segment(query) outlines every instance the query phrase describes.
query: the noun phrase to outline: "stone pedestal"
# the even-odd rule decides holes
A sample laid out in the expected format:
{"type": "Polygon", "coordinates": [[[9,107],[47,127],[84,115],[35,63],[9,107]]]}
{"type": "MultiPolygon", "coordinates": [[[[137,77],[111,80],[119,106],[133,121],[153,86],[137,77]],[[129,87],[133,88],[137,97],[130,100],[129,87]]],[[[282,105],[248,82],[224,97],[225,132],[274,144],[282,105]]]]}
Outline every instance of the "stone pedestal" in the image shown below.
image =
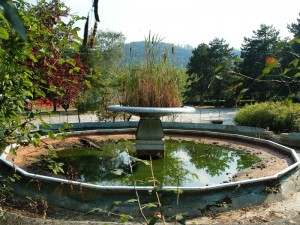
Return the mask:
{"type": "Polygon", "coordinates": [[[130,114],[135,115],[140,117],[140,119],[136,133],[136,145],[137,149],[136,154],[137,156],[144,157],[149,159],[149,155],[156,157],[164,157],[164,133],[161,122],[159,118],[165,116],[182,113],[191,113],[195,112],[195,108],[185,106],[183,107],[167,108],[169,107],[136,107],[124,106],[113,105],[105,107],[108,110],[119,112],[125,112],[130,114]]]}
{"type": "Polygon", "coordinates": [[[136,133],[136,152],[137,156],[142,157],[149,156],[147,155],[156,156],[164,156],[164,132],[162,126],[161,120],[158,118],[141,118],[139,122],[138,127],[136,133]]]}

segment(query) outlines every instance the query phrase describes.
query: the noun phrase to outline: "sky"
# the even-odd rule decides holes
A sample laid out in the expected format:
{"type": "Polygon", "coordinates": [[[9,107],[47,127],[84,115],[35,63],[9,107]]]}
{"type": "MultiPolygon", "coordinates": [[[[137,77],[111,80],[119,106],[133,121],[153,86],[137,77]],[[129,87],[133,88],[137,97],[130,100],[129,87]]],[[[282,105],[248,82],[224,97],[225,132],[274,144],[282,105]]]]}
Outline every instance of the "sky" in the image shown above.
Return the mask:
{"type": "MultiPolygon", "coordinates": [[[[282,38],[293,36],[288,32],[287,25],[296,22],[299,17],[300,7],[300,0],[186,0],[182,1],[178,0],[153,0],[149,1],[141,0],[99,0],[99,14],[101,22],[98,25],[98,29],[105,31],[111,31],[122,32],[126,38],[126,43],[136,41],[142,41],[150,32],[164,38],[164,42],[195,47],[202,43],[208,43],[215,38],[224,38],[231,47],[240,48],[244,40],[244,37],[251,37],[254,31],[258,30],[261,24],[272,25],[279,31],[282,38]]],[[[83,16],[92,15],[92,4],[93,0],[63,0],[71,9],[72,13],[83,16]]],[[[76,25],[84,28],[84,20],[76,25]]],[[[34,3],[37,0],[27,0],[34,3]]],[[[89,26],[93,27],[93,20],[89,26]]]]}

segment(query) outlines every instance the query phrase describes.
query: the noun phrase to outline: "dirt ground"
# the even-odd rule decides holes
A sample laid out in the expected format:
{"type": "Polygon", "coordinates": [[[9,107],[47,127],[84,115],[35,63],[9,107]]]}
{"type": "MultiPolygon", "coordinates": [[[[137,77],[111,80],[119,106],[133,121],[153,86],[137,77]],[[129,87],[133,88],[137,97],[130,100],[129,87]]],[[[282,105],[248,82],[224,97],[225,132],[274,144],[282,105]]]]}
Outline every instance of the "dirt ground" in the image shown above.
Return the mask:
{"type": "MultiPolygon", "coordinates": [[[[280,224],[300,224],[300,174],[298,170],[292,177],[296,192],[286,194],[284,200],[236,210],[231,210],[226,212],[190,219],[185,224],[280,224]]],[[[99,215],[76,212],[51,206],[47,206],[46,219],[40,218],[46,215],[25,209],[13,203],[3,206],[0,211],[5,212],[6,219],[0,220],[0,224],[118,224],[119,218],[112,215],[109,217],[103,214],[99,215]],[[58,220],[58,214],[64,214],[64,220],[58,220]]],[[[263,176],[269,176],[274,174],[291,164],[293,162],[284,154],[276,152],[269,148],[255,145],[250,143],[246,144],[235,141],[228,142],[227,140],[193,137],[186,137],[185,140],[194,141],[198,143],[205,143],[225,146],[259,156],[262,160],[250,168],[242,171],[234,176],[233,180],[242,180],[246,178],[255,178],[263,176]]],[[[44,139],[40,147],[36,148],[32,146],[20,147],[17,152],[17,155],[9,154],[8,159],[22,168],[27,169],[34,163],[41,160],[48,152],[47,146],[51,145],[58,150],[60,150],[67,146],[74,145],[81,145],[77,137],[69,137],[63,141],[58,140],[44,139]]],[[[129,138],[134,138],[134,135],[89,135],[88,138],[95,143],[110,139],[129,138]]],[[[182,137],[178,137],[170,134],[166,139],[183,139],[182,137]]],[[[141,224],[132,221],[127,224],[141,224]]]]}

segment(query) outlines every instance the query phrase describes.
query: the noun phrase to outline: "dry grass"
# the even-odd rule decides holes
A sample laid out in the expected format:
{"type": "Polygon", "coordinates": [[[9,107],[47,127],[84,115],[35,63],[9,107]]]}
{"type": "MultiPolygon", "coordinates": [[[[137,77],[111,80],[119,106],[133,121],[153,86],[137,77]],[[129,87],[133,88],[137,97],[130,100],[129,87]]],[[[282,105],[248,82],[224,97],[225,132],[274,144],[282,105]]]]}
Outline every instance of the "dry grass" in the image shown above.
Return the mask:
{"type": "Polygon", "coordinates": [[[157,35],[151,36],[149,33],[149,37],[145,41],[145,45],[146,61],[136,66],[131,66],[127,77],[123,81],[123,97],[121,102],[120,100],[121,105],[145,107],[179,107],[182,103],[182,98],[180,88],[181,83],[185,75],[182,69],[180,70],[170,63],[169,64],[167,52],[161,58],[157,57],[157,48],[159,48],[159,44],[162,40],[157,35]]]}

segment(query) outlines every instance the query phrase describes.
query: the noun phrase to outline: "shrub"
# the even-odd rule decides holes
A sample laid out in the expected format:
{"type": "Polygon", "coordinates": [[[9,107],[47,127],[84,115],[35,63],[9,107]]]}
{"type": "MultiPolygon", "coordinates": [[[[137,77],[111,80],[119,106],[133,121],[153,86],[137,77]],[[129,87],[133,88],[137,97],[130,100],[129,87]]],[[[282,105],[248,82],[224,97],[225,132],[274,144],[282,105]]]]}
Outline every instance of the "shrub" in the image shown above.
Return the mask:
{"type": "Polygon", "coordinates": [[[300,131],[300,104],[293,104],[289,105],[279,102],[265,102],[263,103],[256,103],[252,105],[248,105],[239,110],[235,116],[234,121],[236,125],[258,127],[268,129],[277,132],[296,131],[300,131]]]}

